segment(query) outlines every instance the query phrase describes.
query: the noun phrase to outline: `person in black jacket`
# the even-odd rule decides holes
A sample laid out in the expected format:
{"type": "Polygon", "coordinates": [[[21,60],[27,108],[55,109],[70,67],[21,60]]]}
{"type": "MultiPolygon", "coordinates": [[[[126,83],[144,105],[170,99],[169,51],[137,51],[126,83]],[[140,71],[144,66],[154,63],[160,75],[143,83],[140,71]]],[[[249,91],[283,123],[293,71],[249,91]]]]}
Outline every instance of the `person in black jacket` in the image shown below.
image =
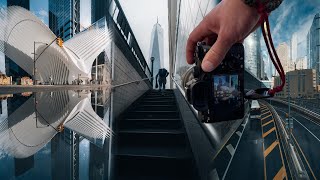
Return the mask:
{"type": "Polygon", "coordinates": [[[160,70],[159,68],[158,74],[156,76],[156,88],[158,88],[158,82],[159,84],[159,91],[165,90],[166,83],[166,79],[169,74],[169,73],[165,68],[161,68],[160,70]],[[159,80],[158,78],[159,76],[159,80]]]}

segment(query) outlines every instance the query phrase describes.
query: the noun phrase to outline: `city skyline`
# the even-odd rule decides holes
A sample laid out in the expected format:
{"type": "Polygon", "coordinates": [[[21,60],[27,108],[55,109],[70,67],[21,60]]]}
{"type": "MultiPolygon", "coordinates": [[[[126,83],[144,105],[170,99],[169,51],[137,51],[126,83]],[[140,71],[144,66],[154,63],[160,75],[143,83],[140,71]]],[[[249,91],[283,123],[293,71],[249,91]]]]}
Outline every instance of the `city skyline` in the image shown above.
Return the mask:
{"type": "MultiPolygon", "coordinates": [[[[308,61],[306,60],[302,60],[307,54],[307,35],[310,29],[314,16],[320,11],[316,10],[320,8],[320,2],[312,0],[306,0],[307,2],[300,0],[296,1],[283,1],[279,8],[272,12],[269,17],[271,32],[272,38],[273,36],[274,46],[277,48],[281,44],[285,43],[289,46],[288,59],[286,60],[288,65],[284,65],[290,70],[294,69],[294,64],[297,63],[297,68],[302,67],[305,69],[307,68],[304,62],[300,61],[308,61]],[[298,60],[301,62],[296,61],[298,60]]],[[[269,61],[270,57],[267,51],[263,37],[261,35],[260,41],[262,49],[261,50],[264,55],[262,58],[266,65],[269,61]]],[[[274,68],[272,66],[272,70],[265,71],[268,77],[275,75],[274,68]]]]}

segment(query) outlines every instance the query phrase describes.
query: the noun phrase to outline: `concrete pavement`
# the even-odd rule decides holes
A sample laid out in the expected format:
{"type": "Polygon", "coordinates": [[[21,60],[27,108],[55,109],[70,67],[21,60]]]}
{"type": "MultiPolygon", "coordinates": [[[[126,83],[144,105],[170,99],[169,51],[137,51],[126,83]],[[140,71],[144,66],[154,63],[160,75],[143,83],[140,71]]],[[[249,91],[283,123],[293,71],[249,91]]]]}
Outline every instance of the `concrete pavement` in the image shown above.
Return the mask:
{"type": "Polygon", "coordinates": [[[71,90],[72,90],[99,89],[104,89],[111,88],[111,86],[109,85],[31,85],[27,86],[17,85],[1,85],[0,88],[0,94],[11,94],[27,92],[32,92],[51,91],[71,90]]]}

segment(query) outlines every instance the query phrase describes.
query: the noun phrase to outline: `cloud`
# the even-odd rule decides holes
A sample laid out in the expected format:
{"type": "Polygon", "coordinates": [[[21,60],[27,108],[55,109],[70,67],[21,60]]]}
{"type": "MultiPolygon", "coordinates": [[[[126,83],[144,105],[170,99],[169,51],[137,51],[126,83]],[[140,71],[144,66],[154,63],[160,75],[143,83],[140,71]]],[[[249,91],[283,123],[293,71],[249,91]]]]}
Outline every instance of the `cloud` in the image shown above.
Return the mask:
{"type": "Polygon", "coordinates": [[[48,17],[48,12],[43,9],[42,9],[37,13],[41,16],[44,17],[48,17]]]}
{"type": "Polygon", "coordinates": [[[284,22],[286,22],[288,15],[292,12],[292,8],[296,5],[296,1],[290,1],[290,4],[286,5],[285,6],[284,10],[282,12],[279,17],[278,17],[276,21],[276,25],[274,29],[273,30],[273,34],[277,35],[283,26],[284,22]]]}
{"type": "Polygon", "coordinates": [[[296,32],[298,38],[298,42],[305,41],[307,36],[307,34],[309,31],[313,21],[314,15],[317,13],[313,13],[308,16],[307,16],[302,19],[299,19],[301,20],[297,23],[298,25],[298,30],[296,32]]]}
{"type": "Polygon", "coordinates": [[[41,8],[39,11],[35,11],[33,12],[45,25],[48,19],[48,12],[45,10],[41,8]]]}

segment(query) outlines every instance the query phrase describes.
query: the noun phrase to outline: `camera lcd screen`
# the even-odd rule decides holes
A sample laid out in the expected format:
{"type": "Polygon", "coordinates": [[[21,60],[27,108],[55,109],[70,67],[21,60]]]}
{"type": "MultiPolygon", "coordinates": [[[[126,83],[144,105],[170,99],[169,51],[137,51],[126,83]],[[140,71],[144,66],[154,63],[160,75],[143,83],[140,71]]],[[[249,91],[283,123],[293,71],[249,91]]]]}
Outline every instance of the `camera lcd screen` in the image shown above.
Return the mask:
{"type": "Polygon", "coordinates": [[[234,104],[240,97],[241,99],[239,88],[239,84],[238,75],[215,75],[214,77],[213,75],[214,87],[214,94],[215,104],[221,103],[222,102],[230,104],[234,104]]]}
{"type": "Polygon", "coordinates": [[[211,117],[219,121],[235,119],[239,119],[239,118],[243,117],[243,99],[241,91],[240,79],[238,75],[239,74],[218,74],[220,75],[215,75],[211,78],[213,78],[213,82],[212,86],[213,90],[213,97],[211,113],[212,115],[211,117]]]}

